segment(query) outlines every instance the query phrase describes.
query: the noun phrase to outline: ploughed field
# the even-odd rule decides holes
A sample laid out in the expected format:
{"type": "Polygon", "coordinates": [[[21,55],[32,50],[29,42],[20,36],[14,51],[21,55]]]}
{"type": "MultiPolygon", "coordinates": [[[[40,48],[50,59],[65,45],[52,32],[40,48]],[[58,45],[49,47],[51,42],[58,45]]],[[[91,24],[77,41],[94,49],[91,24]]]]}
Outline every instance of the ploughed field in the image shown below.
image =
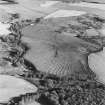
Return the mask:
{"type": "MultiPolygon", "coordinates": [[[[29,49],[25,55],[24,57],[28,60],[29,60],[34,64],[37,69],[43,72],[46,72],[60,76],[64,76],[66,75],[73,74],[76,72],[82,72],[86,73],[89,71],[90,71],[88,64],[87,65],[88,56],[90,53],[95,52],[101,50],[102,46],[102,42],[100,41],[99,43],[95,38],[98,36],[94,36],[96,37],[94,38],[89,38],[93,36],[91,36],[85,35],[89,33],[87,32],[86,32],[89,28],[90,26],[84,24],[82,27],[82,21],[85,21],[81,18],[85,18],[85,16],[81,17],[78,17],[76,20],[76,16],[75,19],[71,18],[53,19],[44,20],[37,24],[33,26],[29,26],[25,28],[23,28],[22,33],[24,35],[22,38],[23,42],[27,43],[29,49]],[[78,21],[80,20],[81,22],[76,22],[77,19],[78,21]],[[93,41],[91,40],[95,40],[95,42],[93,41]],[[80,26],[81,24],[81,28],[80,26]],[[87,40],[86,38],[87,36],[87,40]],[[89,41],[90,39],[90,43],[89,41]]],[[[96,29],[92,28],[90,29],[94,29],[94,30],[96,29]]],[[[96,22],[94,25],[97,24],[96,22]]],[[[90,24],[92,24],[91,21],[90,24]]],[[[99,25],[98,28],[100,27],[99,25]]]]}

